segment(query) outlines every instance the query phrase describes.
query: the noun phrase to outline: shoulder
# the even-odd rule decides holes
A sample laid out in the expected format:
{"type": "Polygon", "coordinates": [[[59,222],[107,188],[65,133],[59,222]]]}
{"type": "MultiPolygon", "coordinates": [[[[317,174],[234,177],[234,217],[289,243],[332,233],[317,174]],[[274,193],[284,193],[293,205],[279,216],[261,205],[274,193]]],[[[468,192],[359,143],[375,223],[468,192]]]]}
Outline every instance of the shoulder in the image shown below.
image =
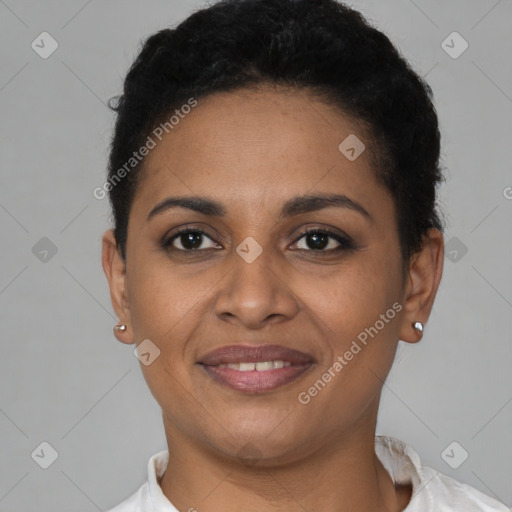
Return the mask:
{"type": "Polygon", "coordinates": [[[109,509],[105,512],[141,512],[145,509],[142,508],[143,500],[143,496],[147,495],[148,491],[148,483],[146,482],[134,493],[120,504],[111,509],[109,509]]]}
{"type": "Polygon", "coordinates": [[[469,485],[456,480],[428,466],[423,466],[421,469],[422,479],[425,486],[428,486],[431,499],[437,510],[444,512],[463,510],[466,512],[511,512],[511,509],[488,495],[469,485]]]}
{"type": "Polygon", "coordinates": [[[162,512],[177,512],[176,508],[172,505],[164,495],[160,486],[159,482],[166,469],[168,462],[168,453],[166,450],[157,453],[150,457],[148,464],[148,477],[146,482],[134,493],[120,504],[105,512],[149,512],[155,510],[162,512]]]}
{"type": "Polygon", "coordinates": [[[510,508],[484,493],[469,485],[456,480],[431,467],[422,465],[418,454],[413,447],[398,439],[390,436],[376,436],[375,443],[376,453],[395,483],[412,483],[412,497],[404,512],[453,512],[457,511],[472,512],[512,512],[510,508]]]}

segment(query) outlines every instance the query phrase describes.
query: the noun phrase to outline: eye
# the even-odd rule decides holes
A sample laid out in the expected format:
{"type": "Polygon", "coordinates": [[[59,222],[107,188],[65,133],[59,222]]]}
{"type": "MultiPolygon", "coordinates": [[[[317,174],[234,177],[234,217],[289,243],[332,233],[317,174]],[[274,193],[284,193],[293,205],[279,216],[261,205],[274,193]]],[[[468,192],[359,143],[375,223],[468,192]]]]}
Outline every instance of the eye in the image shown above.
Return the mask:
{"type": "Polygon", "coordinates": [[[165,249],[178,251],[189,252],[210,249],[217,249],[221,247],[215,242],[203,231],[199,229],[183,228],[167,239],[162,244],[165,249]],[[211,244],[205,243],[208,239],[211,244]]]}
{"type": "Polygon", "coordinates": [[[297,250],[304,250],[309,252],[313,251],[321,253],[330,253],[339,251],[352,249],[355,247],[350,238],[328,230],[316,228],[318,229],[310,229],[303,233],[295,243],[298,244],[303,240],[304,242],[302,247],[298,246],[297,250]]]}

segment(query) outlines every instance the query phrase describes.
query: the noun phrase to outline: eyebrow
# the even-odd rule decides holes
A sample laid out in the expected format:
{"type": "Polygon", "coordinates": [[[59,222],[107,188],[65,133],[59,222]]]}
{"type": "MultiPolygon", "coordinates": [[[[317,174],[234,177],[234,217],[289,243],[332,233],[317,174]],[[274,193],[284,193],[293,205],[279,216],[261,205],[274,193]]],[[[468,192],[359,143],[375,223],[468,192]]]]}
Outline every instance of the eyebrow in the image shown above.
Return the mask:
{"type": "MultiPolygon", "coordinates": [[[[345,195],[341,194],[319,194],[315,195],[307,194],[308,195],[297,196],[287,200],[283,206],[279,215],[279,219],[316,211],[331,207],[347,208],[361,214],[368,220],[373,221],[372,217],[366,209],[359,203],[345,195]]],[[[156,216],[170,209],[179,207],[189,209],[210,216],[224,217],[228,213],[222,204],[206,197],[190,196],[184,196],[182,197],[169,197],[158,203],[148,214],[147,221],[156,216]]]]}

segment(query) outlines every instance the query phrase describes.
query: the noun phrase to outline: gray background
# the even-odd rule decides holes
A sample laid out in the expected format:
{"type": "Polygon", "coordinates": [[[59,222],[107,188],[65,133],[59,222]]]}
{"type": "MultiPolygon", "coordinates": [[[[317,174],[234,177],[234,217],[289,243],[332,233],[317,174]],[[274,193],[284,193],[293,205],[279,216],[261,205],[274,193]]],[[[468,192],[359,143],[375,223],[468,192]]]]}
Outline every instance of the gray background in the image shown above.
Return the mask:
{"type": "MultiPolygon", "coordinates": [[[[0,145],[0,221],[1,243],[0,290],[1,339],[0,382],[0,510],[4,512],[105,510],[124,499],[144,482],[148,457],[166,446],[159,408],[146,387],[132,347],[116,342],[111,330],[116,321],[100,262],[100,238],[109,225],[108,200],[95,200],[91,191],[103,183],[113,116],[104,103],[121,91],[122,79],[139,48],[140,41],[154,31],[180,21],[203,2],[179,0],[124,1],[0,0],[0,145]],[[42,59],[30,45],[43,30],[49,32],[60,46],[48,59],[42,59]],[[30,455],[45,440],[60,456],[47,470],[42,469],[30,455]],[[40,252],[49,246],[49,238],[58,252],[40,252]]],[[[512,136],[511,1],[363,0],[352,3],[386,32],[434,89],[443,137],[443,161],[448,179],[441,192],[441,204],[447,216],[445,274],[423,341],[415,346],[401,342],[394,368],[384,388],[378,433],[396,436],[413,445],[425,463],[512,506],[512,380],[510,368],[512,359],[512,198],[512,136]],[[470,454],[457,469],[452,469],[440,454],[455,440],[470,454]],[[455,60],[440,45],[455,30],[469,43],[469,48],[455,60]]],[[[461,457],[461,448],[455,448],[453,460],[461,457]]]]}

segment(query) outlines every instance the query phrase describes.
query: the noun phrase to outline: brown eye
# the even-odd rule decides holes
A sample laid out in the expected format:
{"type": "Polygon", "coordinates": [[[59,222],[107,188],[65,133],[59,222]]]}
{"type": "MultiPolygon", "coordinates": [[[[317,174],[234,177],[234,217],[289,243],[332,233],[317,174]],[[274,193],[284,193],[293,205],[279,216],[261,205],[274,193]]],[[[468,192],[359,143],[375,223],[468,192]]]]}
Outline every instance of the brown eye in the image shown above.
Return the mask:
{"type": "Polygon", "coordinates": [[[165,248],[178,251],[189,252],[215,248],[216,249],[220,247],[207,234],[200,230],[187,228],[179,231],[169,238],[163,244],[165,248]]]}
{"type": "Polygon", "coordinates": [[[345,250],[355,248],[352,242],[348,237],[344,237],[336,233],[326,230],[315,229],[306,231],[294,244],[298,244],[304,239],[303,247],[298,246],[297,249],[300,250],[323,252],[327,253],[345,249],[345,250]]]}

